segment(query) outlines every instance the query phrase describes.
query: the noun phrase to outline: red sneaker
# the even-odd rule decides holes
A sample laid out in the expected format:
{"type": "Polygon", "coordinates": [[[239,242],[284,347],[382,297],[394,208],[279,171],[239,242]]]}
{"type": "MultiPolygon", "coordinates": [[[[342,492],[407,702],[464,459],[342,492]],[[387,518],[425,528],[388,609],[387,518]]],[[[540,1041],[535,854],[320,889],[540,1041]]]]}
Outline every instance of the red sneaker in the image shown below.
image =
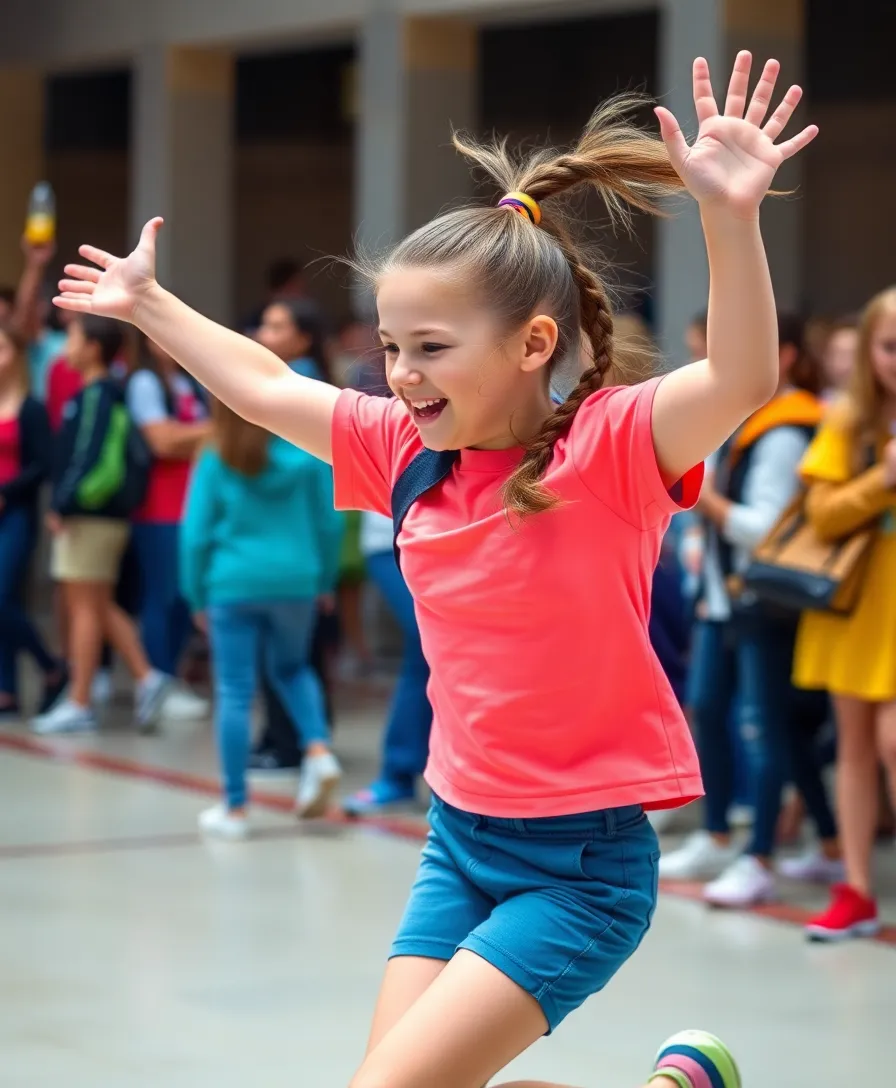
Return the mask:
{"type": "Polygon", "coordinates": [[[876,935],[880,928],[876,901],[867,897],[847,884],[835,884],[832,888],[832,899],[828,909],[811,919],[805,929],[810,940],[831,942],[848,939],[852,937],[864,937],[876,935]]]}

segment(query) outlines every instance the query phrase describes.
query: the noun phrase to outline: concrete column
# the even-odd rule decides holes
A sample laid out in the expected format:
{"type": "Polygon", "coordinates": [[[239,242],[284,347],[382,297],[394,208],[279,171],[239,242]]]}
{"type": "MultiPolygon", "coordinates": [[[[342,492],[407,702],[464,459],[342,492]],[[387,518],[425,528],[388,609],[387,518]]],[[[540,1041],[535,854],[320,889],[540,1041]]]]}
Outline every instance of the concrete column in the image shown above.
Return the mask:
{"type": "Polygon", "coordinates": [[[44,150],[44,81],[42,72],[28,69],[2,68],[0,72],[0,113],[4,117],[3,162],[0,172],[0,283],[15,287],[21,274],[23,261],[20,243],[25,223],[28,196],[33,186],[43,178],[45,169],[44,150]]]}
{"type": "MultiPolygon", "coordinates": [[[[660,23],[660,100],[678,116],[690,141],[697,129],[693,106],[691,68],[694,57],[704,55],[710,64],[719,103],[723,105],[732,61],[739,49],[750,49],[754,57],[753,84],[768,56],[782,61],[777,100],[789,85],[803,80],[803,0],[666,0],[660,23]]],[[[689,201],[683,208],[676,206],[674,217],[658,224],[657,300],[658,332],[662,347],[672,362],[685,362],[684,333],[692,315],[707,308],[709,277],[697,207],[689,201]]],[[[791,198],[768,198],[763,205],[762,224],[778,304],[782,308],[798,308],[802,299],[802,206],[799,191],[791,198]]],[[[800,159],[784,165],[776,180],[776,188],[798,190],[803,175],[800,159]]],[[[800,110],[786,132],[792,136],[804,123],[800,110]]]]}
{"type": "MultiPolygon", "coordinates": [[[[775,107],[789,86],[795,83],[805,87],[805,0],[727,0],[726,40],[729,60],[740,49],[749,49],[753,55],[755,72],[770,56],[778,59],[782,66],[776,93],[775,107]]],[[[762,210],[762,229],[770,264],[777,303],[780,309],[800,310],[805,298],[804,279],[804,194],[801,188],[804,176],[805,152],[783,165],[776,177],[775,189],[794,192],[792,196],[765,199],[762,210]]],[[[788,139],[808,123],[805,108],[800,106],[781,138],[788,139]]]]}
{"type": "MultiPolygon", "coordinates": [[[[699,216],[695,203],[689,199],[675,202],[670,206],[671,216],[657,223],[657,267],[655,289],[657,308],[657,330],[661,348],[672,363],[686,362],[684,337],[687,326],[694,314],[706,308],[709,284],[708,269],[699,216]]],[[[667,0],[660,19],[660,44],[659,101],[677,116],[687,139],[692,140],[697,130],[692,91],[692,66],[695,56],[705,56],[716,79],[723,66],[723,14],[720,9],[725,0],[667,0]]]]}
{"type": "Polygon", "coordinates": [[[471,194],[473,186],[465,166],[450,146],[451,128],[476,128],[476,79],[478,40],[476,27],[462,20],[405,18],[393,11],[373,9],[365,18],[360,31],[356,176],[356,230],[361,245],[377,249],[393,243],[452,203],[471,194]]]}
{"type": "Polygon", "coordinates": [[[145,220],[162,214],[167,222],[160,238],[158,273],[160,281],[197,309],[218,321],[231,321],[233,302],[233,123],[234,73],[232,57],[224,52],[149,45],[136,56],[133,94],[131,231],[135,240],[145,220]]]}

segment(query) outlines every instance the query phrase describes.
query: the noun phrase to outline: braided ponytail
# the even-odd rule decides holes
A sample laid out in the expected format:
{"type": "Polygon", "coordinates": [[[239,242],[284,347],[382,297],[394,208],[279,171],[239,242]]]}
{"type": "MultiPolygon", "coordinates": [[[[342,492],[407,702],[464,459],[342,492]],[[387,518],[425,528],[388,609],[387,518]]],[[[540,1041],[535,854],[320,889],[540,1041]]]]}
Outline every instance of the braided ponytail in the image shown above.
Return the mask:
{"type": "Polygon", "coordinates": [[[514,207],[468,207],[445,214],[402,241],[372,276],[400,267],[449,267],[460,269],[511,332],[520,328],[538,312],[551,316],[558,326],[558,339],[550,370],[574,354],[590,356],[591,365],[580,375],[577,385],[528,443],[523,458],[502,489],[507,512],[523,517],[555,507],[558,499],[541,483],[557,441],[569,428],[579,408],[589,396],[607,384],[630,383],[644,376],[614,352],[612,311],[605,287],[572,235],[570,217],[559,199],[590,187],[602,197],[614,224],[630,225],[632,209],[660,215],[663,198],[683,191],[683,184],[671,164],[664,144],[635,125],[630,116],[645,103],[640,96],[622,95],[608,101],[595,112],[575,148],[561,154],[546,148],[524,157],[511,155],[504,140],[482,145],[455,133],[455,148],[512,198],[504,202],[514,207]]]}

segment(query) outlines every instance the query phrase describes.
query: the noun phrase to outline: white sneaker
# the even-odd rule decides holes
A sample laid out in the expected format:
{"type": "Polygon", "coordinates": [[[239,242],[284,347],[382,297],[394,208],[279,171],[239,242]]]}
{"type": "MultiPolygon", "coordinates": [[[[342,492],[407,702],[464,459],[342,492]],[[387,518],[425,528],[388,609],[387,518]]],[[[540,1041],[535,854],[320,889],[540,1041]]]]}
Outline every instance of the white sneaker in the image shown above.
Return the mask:
{"type": "Polygon", "coordinates": [[[298,792],[296,802],[298,815],[303,818],[312,818],[322,816],[326,813],[331,799],[342,776],[341,767],[334,754],[327,752],[304,759],[301,767],[298,792]]]}
{"type": "Polygon", "coordinates": [[[139,731],[146,733],[155,729],[162,714],[170,683],[169,678],[164,674],[153,669],[136,687],[135,696],[135,718],[139,731]]]}
{"type": "Polygon", "coordinates": [[[744,804],[732,804],[728,811],[728,821],[731,827],[740,829],[749,828],[753,825],[754,820],[755,810],[752,805],[744,804]]]}
{"type": "Polygon", "coordinates": [[[210,713],[210,701],[198,695],[180,681],[171,679],[161,707],[161,717],[171,720],[182,721],[190,721],[203,719],[208,717],[210,713]]]}
{"type": "Polygon", "coordinates": [[[249,819],[244,815],[237,815],[233,813],[223,804],[219,803],[201,813],[198,820],[199,826],[202,832],[209,835],[233,841],[242,840],[248,837],[249,831],[249,819]]]}
{"type": "Polygon", "coordinates": [[[661,856],[659,863],[659,876],[664,879],[677,880],[689,880],[712,879],[718,876],[734,861],[738,854],[738,848],[732,845],[726,846],[719,845],[708,832],[703,830],[692,833],[679,848],[671,853],[661,856]]]}
{"type": "Polygon", "coordinates": [[[745,907],[771,901],[776,897],[776,887],[773,874],[751,855],[742,855],[728,867],[720,877],[706,886],[704,890],[704,898],[710,904],[722,907],[745,907]]]}
{"type": "Polygon", "coordinates": [[[42,735],[92,732],[96,730],[97,724],[93,711],[88,707],[84,707],[67,698],[59,702],[46,713],[31,720],[31,731],[42,735]]]}
{"type": "Polygon", "coordinates": [[[831,884],[843,882],[845,878],[845,869],[842,860],[828,859],[819,848],[813,847],[802,854],[781,860],[777,867],[777,871],[786,878],[799,881],[823,884],[831,884]]]}

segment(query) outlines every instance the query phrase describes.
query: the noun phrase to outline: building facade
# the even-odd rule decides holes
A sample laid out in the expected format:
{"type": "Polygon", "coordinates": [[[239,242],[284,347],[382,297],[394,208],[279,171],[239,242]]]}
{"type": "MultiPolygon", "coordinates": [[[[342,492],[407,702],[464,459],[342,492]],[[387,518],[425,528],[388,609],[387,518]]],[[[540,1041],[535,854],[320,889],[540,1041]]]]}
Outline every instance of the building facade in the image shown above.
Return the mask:
{"type": "MultiPolygon", "coordinates": [[[[6,137],[0,183],[0,281],[15,278],[24,202],[34,181],[47,175],[59,193],[59,256],[69,258],[84,239],[118,252],[133,243],[142,221],[157,213],[168,220],[160,249],[159,278],[201,310],[226,322],[258,300],[267,261],[290,253],[312,262],[317,290],[336,315],[351,305],[343,271],[325,258],[361,246],[382,246],[473,191],[473,182],[450,148],[450,127],[562,142],[573,138],[598,100],[617,89],[640,89],[663,100],[693,132],[690,69],[694,56],[706,56],[720,83],[737,48],[782,60],[783,82],[807,82],[809,100],[801,112],[821,125],[821,137],[778,180],[792,195],[766,202],[764,228],[780,304],[834,314],[851,309],[892,280],[896,234],[891,195],[896,189],[896,86],[884,51],[896,28],[896,5],[855,0],[847,20],[841,5],[808,0],[602,0],[509,4],[488,0],[160,0],[152,4],[115,0],[4,0],[0,21],[0,101],[6,137]]],[[[615,237],[597,222],[597,241],[619,273],[620,291],[648,311],[666,351],[680,359],[685,325],[707,303],[708,273],[695,207],[683,201],[666,220],[637,223],[634,237],[615,237]]]]}

